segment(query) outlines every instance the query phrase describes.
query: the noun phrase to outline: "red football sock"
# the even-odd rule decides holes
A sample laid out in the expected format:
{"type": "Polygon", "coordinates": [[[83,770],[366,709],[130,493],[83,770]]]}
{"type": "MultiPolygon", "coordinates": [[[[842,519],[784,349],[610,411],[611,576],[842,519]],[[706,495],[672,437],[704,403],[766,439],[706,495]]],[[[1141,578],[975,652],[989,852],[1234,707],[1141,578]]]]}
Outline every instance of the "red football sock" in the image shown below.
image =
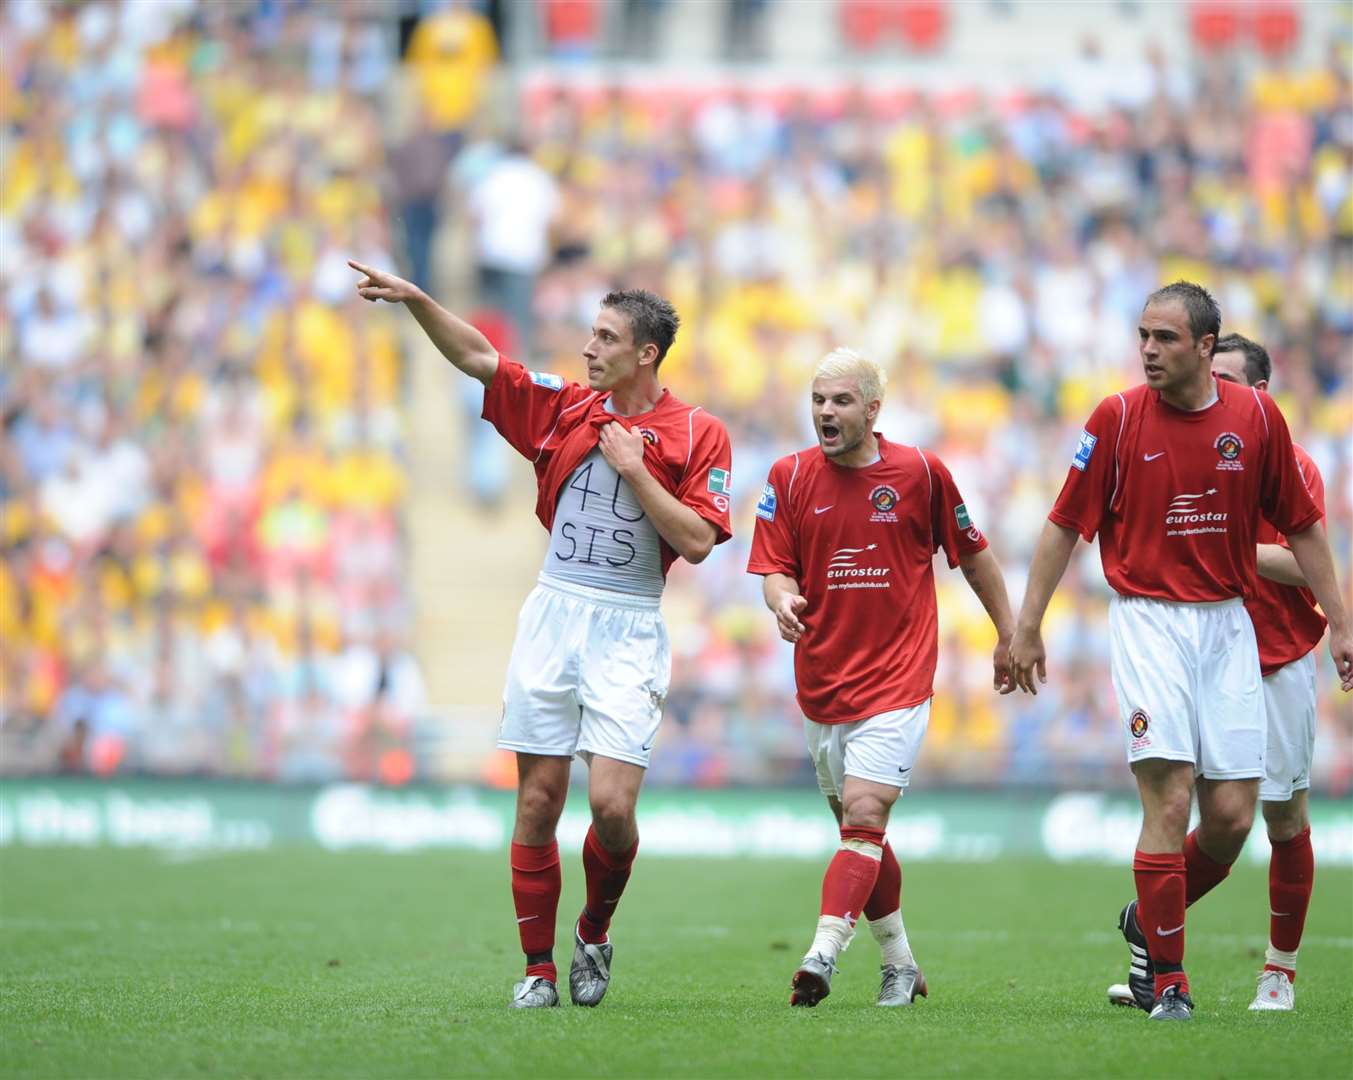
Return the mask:
{"type": "Polygon", "coordinates": [[[552,840],[548,844],[535,846],[512,843],[510,853],[512,891],[522,949],[528,958],[527,975],[539,975],[557,983],[557,971],[551,957],[554,942],[557,908],[561,890],[561,874],[557,842],[552,840]]]}
{"type": "Polygon", "coordinates": [[[880,858],[843,846],[849,841],[858,841],[883,849],[884,830],[842,826],[840,833],[843,845],[835,854],[824,877],[822,892],[821,914],[845,919],[851,926],[855,923],[874,889],[880,870],[880,858]]]}
{"type": "Polygon", "coordinates": [[[1186,870],[1186,906],[1190,906],[1216,886],[1230,874],[1231,864],[1216,861],[1199,846],[1196,829],[1186,836],[1183,852],[1186,870]]]}
{"type": "MultiPolygon", "coordinates": [[[[1298,950],[1312,893],[1315,867],[1309,826],[1290,840],[1273,842],[1269,872],[1270,914],[1270,945],[1283,952],[1294,953],[1298,950]]],[[[1289,978],[1295,978],[1295,972],[1287,968],[1277,968],[1288,972],[1289,978]]]]}
{"type": "Polygon", "coordinates": [[[901,868],[890,845],[885,840],[882,850],[882,855],[874,888],[863,908],[865,916],[872,922],[885,917],[899,910],[902,879],[901,868]]]}
{"type": "Polygon", "coordinates": [[[583,861],[586,877],[586,903],[579,920],[578,931],[583,941],[592,944],[599,944],[607,941],[607,931],[616,907],[628,881],[638,846],[637,840],[628,850],[620,853],[612,853],[603,848],[593,828],[589,827],[583,847],[583,861]]]}
{"type": "Polygon", "coordinates": [[[1133,865],[1138,897],[1137,921],[1147,940],[1147,950],[1156,970],[1155,991],[1158,997],[1168,986],[1176,985],[1185,993],[1189,989],[1187,977],[1183,970],[1185,909],[1186,905],[1186,868],[1184,855],[1180,853],[1147,853],[1137,850],[1133,865]]]}

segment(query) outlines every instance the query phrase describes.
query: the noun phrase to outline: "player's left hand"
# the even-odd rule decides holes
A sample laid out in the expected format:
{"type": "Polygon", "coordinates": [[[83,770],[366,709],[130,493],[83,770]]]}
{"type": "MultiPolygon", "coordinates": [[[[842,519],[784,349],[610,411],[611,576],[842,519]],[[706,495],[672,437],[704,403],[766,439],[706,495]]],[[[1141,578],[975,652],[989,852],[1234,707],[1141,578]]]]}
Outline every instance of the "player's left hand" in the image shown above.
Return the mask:
{"type": "Polygon", "coordinates": [[[1009,663],[1017,685],[1028,692],[1037,694],[1036,672],[1037,682],[1046,683],[1046,655],[1040,631],[1036,629],[1017,629],[1010,645],[1009,663]]]}
{"type": "Polygon", "coordinates": [[[627,478],[646,468],[643,463],[645,441],[641,433],[636,429],[628,429],[621,424],[614,422],[610,422],[601,427],[599,434],[599,445],[605,459],[620,476],[627,478]]]}
{"type": "Polygon", "coordinates": [[[1341,687],[1344,692],[1353,691],[1353,632],[1346,630],[1338,634],[1330,632],[1329,649],[1341,682],[1341,687]]]}
{"type": "Polygon", "coordinates": [[[993,682],[993,687],[999,694],[1004,695],[1011,693],[1017,689],[1016,683],[1010,660],[1010,649],[1011,639],[1007,637],[998,640],[993,656],[994,673],[993,682]]]}

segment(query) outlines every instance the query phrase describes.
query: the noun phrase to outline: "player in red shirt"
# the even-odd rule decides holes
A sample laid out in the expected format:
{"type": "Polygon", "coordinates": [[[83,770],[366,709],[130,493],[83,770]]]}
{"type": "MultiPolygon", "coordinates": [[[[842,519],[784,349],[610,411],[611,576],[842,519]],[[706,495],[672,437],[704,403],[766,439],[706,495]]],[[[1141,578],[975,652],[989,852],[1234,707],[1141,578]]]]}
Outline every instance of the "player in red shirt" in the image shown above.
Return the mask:
{"type": "Polygon", "coordinates": [[[1015,688],[1007,663],[1012,619],[1001,569],[970,517],[951,475],[935,454],[889,441],[874,431],[883,391],[883,371],[849,349],[830,353],[818,367],[812,386],[812,415],[820,444],[776,461],[761,495],[748,571],[764,576],[763,593],[783,638],[795,645],[795,676],[809,750],[822,789],[840,824],[841,845],[825,874],[817,933],[792,981],[791,1005],[814,1006],[829,993],[832,975],[862,913],[883,950],[879,1005],[908,1005],[927,988],[909,945],[900,912],[901,870],[884,834],[892,806],[908,783],[927,724],[938,650],[933,554],[942,548],[951,567],[958,565],[997,628],[994,684],[1003,694],[1015,688]]]}
{"type": "MultiPolygon", "coordinates": [[[[1312,892],[1314,871],[1307,798],[1315,739],[1316,695],[1315,650],[1327,627],[1296,561],[1280,533],[1265,521],[1259,522],[1257,558],[1259,575],[1246,602],[1258,640],[1268,727],[1264,778],[1258,792],[1270,843],[1270,940],[1251,1011],[1288,1011],[1293,1008],[1296,957],[1312,892]]],[[[1272,361],[1263,346],[1235,333],[1220,337],[1213,350],[1212,373],[1221,381],[1268,391],[1272,361]]],[[[1297,466],[1311,496],[1323,518],[1325,507],[1323,478],[1305,449],[1294,444],[1297,466]]],[[[1136,1004],[1128,984],[1110,986],[1109,999],[1117,1004],[1136,1004]]]]}
{"type": "Polygon", "coordinates": [[[507,675],[499,746],[516,752],[519,780],[511,860],[512,890],[526,970],[511,1000],[516,1009],[558,1005],[553,948],[561,879],[555,832],[567,791],[571,758],[576,753],[588,762],[592,823],[582,849],[587,899],[575,927],[569,994],[576,1005],[598,1005],[608,988],[613,952],[607,930],[638,850],[635,804],[659,726],[670,677],[670,651],[659,605],[667,571],[678,556],[698,564],[730,531],[731,451],[724,425],[703,410],[684,404],[661,387],[656,372],[675,336],[679,319],[669,302],[639,289],[605,295],[586,348],[587,386],[531,371],[497,353],[480,332],[444,309],[406,280],[351,262],[364,276],[356,288],[365,299],[404,303],[448,360],[486,386],[483,414],[535,467],[538,483],[537,516],[552,536],[539,581],[523,607],[507,675]]]}
{"type": "Polygon", "coordinates": [[[1110,606],[1111,671],[1144,818],[1133,867],[1138,897],[1124,909],[1119,922],[1134,955],[1129,982],[1137,1002],[1155,1019],[1191,1019],[1193,1006],[1183,965],[1185,905],[1224,877],[1250,830],[1264,764],[1267,732],[1258,648],[1244,600],[1254,592],[1259,516],[1283,533],[1331,624],[1331,649],[1345,689],[1353,688],[1353,643],[1319,513],[1300,474],[1285,421],[1266,393],[1212,378],[1211,363],[1221,317],[1213,298],[1198,285],[1180,281],[1152,293],[1139,320],[1139,348],[1147,383],[1101,401],[1082,434],[1069,474],[1037,546],[1010,656],[1018,683],[1030,691],[1047,678],[1040,624],[1052,593],[1064,573],[1078,534],[1090,541],[1098,532],[1104,573],[1117,594],[1110,606]],[[1201,819],[1199,829],[1186,836],[1195,786],[1201,819]]]}

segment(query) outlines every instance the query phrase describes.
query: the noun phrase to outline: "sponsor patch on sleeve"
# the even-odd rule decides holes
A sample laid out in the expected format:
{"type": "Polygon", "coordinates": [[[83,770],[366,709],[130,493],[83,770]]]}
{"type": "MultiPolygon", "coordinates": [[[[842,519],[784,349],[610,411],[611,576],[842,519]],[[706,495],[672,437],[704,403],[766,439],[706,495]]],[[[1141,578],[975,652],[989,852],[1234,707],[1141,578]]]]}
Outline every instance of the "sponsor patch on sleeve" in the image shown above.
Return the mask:
{"type": "Polygon", "coordinates": [[[955,508],[954,512],[957,525],[960,530],[966,530],[972,527],[972,523],[969,515],[966,509],[966,504],[960,503],[955,508]]]}
{"type": "Polygon", "coordinates": [[[730,497],[732,493],[731,484],[731,476],[729,471],[721,468],[711,468],[708,473],[707,487],[710,492],[730,497]]]}
{"type": "Polygon", "coordinates": [[[1072,462],[1072,466],[1082,471],[1086,470],[1097,442],[1097,437],[1083,430],[1079,439],[1079,443],[1072,462]]]}
{"type": "Polygon", "coordinates": [[[561,391],[564,385],[564,378],[551,372],[529,372],[530,380],[535,384],[555,392],[561,391]]]}
{"type": "Polygon", "coordinates": [[[763,487],[761,495],[756,507],[756,516],[772,522],[775,518],[777,504],[777,497],[775,489],[771,484],[767,483],[763,487]]]}

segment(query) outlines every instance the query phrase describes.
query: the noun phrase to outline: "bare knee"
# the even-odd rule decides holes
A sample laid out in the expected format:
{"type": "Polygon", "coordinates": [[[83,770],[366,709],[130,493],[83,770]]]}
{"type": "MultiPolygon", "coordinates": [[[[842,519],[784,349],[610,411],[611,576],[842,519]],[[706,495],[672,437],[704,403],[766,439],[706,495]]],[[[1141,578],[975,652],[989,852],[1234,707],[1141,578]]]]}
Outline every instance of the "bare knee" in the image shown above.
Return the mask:
{"type": "Polygon", "coordinates": [[[1199,844],[1209,856],[1221,862],[1233,862],[1239,855],[1252,828],[1257,797],[1257,782],[1241,781],[1204,782],[1199,787],[1200,822],[1199,831],[1199,844]]]}
{"type": "Polygon", "coordinates": [[[1172,837],[1177,837],[1181,844],[1187,832],[1192,808],[1190,793],[1186,791],[1171,791],[1160,796],[1152,807],[1148,808],[1145,815],[1158,829],[1172,837]]]}
{"type": "Polygon", "coordinates": [[[1289,841],[1310,826],[1305,791],[1295,793],[1291,799],[1281,802],[1262,802],[1262,810],[1268,835],[1271,841],[1279,843],[1289,841]]]}
{"type": "Polygon", "coordinates": [[[555,830],[567,795],[568,773],[566,768],[557,776],[558,769],[538,769],[522,772],[519,777],[514,838],[515,842],[533,845],[545,844],[554,838],[555,830]]]}
{"type": "Polygon", "coordinates": [[[1193,780],[1191,765],[1152,759],[1134,764],[1133,770],[1136,776],[1143,809],[1143,825],[1139,843],[1142,851],[1155,852],[1178,851],[1182,849],[1191,813],[1193,780]]]}
{"type": "Polygon", "coordinates": [[[594,793],[591,798],[592,823],[601,845],[609,851],[621,851],[631,846],[636,838],[635,813],[635,804],[625,792],[608,792],[604,794],[594,793]]]}
{"type": "Polygon", "coordinates": [[[851,798],[844,802],[842,810],[842,826],[850,828],[886,829],[890,805],[882,799],[872,794],[862,794],[851,798]]]}
{"type": "Polygon", "coordinates": [[[1209,856],[1219,862],[1232,863],[1238,858],[1252,827],[1254,812],[1235,809],[1199,825],[1199,844],[1209,856]]]}

